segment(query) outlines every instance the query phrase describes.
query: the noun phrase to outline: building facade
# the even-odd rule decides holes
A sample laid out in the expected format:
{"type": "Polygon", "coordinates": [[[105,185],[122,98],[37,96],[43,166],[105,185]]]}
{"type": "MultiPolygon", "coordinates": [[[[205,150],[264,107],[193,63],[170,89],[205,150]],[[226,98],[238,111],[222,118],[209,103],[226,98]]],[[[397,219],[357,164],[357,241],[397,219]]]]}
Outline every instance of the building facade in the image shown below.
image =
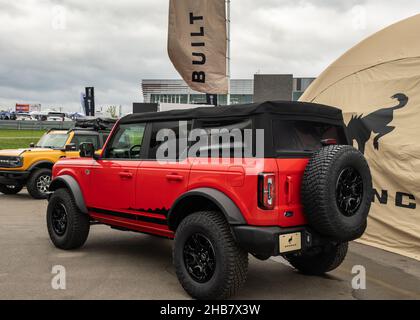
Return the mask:
{"type": "MultiPolygon", "coordinates": [[[[142,90],[145,103],[171,103],[194,104],[207,104],[206,95],[202,93],[191,90],[183,80],[170,80],[160,79],[152,80],[146,79],[142,81],[142,90]]],[[[254,79],[232,79],[231,84],[231,104],[239,104],[252,103],[254,100],[254,79]]],[[[305,90],[312,82],[315,78],[296,78],[290,77],[292,82],[289,89],[290,93],[290,100],[298,100],[305,90]]],[[[218,95],[218,105],[227,105],[227,95],[218,95]]]]}

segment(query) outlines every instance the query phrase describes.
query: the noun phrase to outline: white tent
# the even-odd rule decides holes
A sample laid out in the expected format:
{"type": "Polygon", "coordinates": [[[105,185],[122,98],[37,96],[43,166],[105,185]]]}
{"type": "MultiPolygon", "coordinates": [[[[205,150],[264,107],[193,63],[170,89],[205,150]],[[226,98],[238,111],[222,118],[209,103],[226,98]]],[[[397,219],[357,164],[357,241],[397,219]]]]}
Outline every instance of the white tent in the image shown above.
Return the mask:
{"type": "Polygon", "coordinates": [[[342,108],[350,135],[358,149],[363,151],[368,160],[373,174],[375,193],[367,231],[361,241],[365,243],[420,260],[420,210],[418,202],[420,198],[420,14],[393,25],[373,35],[352,48],[325,70],[303,95],[300,100],[327,104],[342,108]]]}

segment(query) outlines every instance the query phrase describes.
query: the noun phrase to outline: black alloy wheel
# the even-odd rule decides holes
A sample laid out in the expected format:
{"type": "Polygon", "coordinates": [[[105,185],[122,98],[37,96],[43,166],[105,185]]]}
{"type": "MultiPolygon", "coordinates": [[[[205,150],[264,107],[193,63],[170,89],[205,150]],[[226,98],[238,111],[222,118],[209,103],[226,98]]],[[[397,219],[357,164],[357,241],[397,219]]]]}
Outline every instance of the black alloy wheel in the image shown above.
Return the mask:
{"type": "Polygon", "coordinates": [[[349,217],[353,216],[356,213],[360,206],[363,198],[363,180],[361,174],[355,169],[351,167],[348,167],[342,170],[337,181],[336,190],[336,199],[337,205],[341,213],[346,216],[349,217]]]}
{"type": "Polygon", "coordinates": [[[189,274],[193,279],[199,283],[206,283],[213,277],[216,267],[215,253],[212,245],[209,239],[201,234],[197,233],[190,236],[190,237],[186,242],[184,246],[183,253],[185,266],[189,274]]]}
{"type": "Polygon", "coordinates": [[[52,217],[52,226],[53,230],[58,236],[62,236],[65,234],[67,227],[68,222],[68,218],[67,211],[65,205],[61,202],[56,202],[53,208],[52,217]]]}

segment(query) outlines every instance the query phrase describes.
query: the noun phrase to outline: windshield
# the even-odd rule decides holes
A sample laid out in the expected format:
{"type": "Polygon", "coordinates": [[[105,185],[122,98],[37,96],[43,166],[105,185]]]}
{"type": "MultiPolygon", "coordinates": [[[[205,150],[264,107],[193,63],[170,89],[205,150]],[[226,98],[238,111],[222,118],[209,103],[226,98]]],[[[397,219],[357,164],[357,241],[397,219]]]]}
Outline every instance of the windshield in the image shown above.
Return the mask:
{"type": "Polygon", "coordinates": [[[59,149],[64,148],[66,142],[68,138],[68,134],[45,134],[39,141],[36,146],[36,147],[43,148],[55,148],[59,149]]]}

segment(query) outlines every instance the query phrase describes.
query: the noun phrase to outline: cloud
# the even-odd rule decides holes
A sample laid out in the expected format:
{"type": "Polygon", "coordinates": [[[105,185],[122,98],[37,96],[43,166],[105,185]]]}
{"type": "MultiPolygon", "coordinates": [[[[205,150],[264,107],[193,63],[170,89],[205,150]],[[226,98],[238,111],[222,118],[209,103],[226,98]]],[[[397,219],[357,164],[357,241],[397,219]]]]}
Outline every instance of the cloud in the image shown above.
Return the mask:
{"type": "MultiPolygon", "coordinates": [[[[95,86],[98,105],[123,105],[126,112],[130,110],[131,103],[142,99],[140,87],[142,78],[177,78],[178,76],[168,58],[166,49],[168,0],[147,1],[143,0],[61,0],[24,0],[16,1],[0,0],[0,108],[11,107],[17,102],[40,103],[45,107],[63,107],[68,110],[78,110],[80,93],[87,86],[95,86]]],[[[345,1],[323,0],[232,0],[232,69],[234,77],[251,78],[255,72],[268,73],[293,73],[299,76],[316,76],[342,53],[370,34],[394,22],[417,13],[419,8],[418,1],[349,0],[345,1]]]]}

